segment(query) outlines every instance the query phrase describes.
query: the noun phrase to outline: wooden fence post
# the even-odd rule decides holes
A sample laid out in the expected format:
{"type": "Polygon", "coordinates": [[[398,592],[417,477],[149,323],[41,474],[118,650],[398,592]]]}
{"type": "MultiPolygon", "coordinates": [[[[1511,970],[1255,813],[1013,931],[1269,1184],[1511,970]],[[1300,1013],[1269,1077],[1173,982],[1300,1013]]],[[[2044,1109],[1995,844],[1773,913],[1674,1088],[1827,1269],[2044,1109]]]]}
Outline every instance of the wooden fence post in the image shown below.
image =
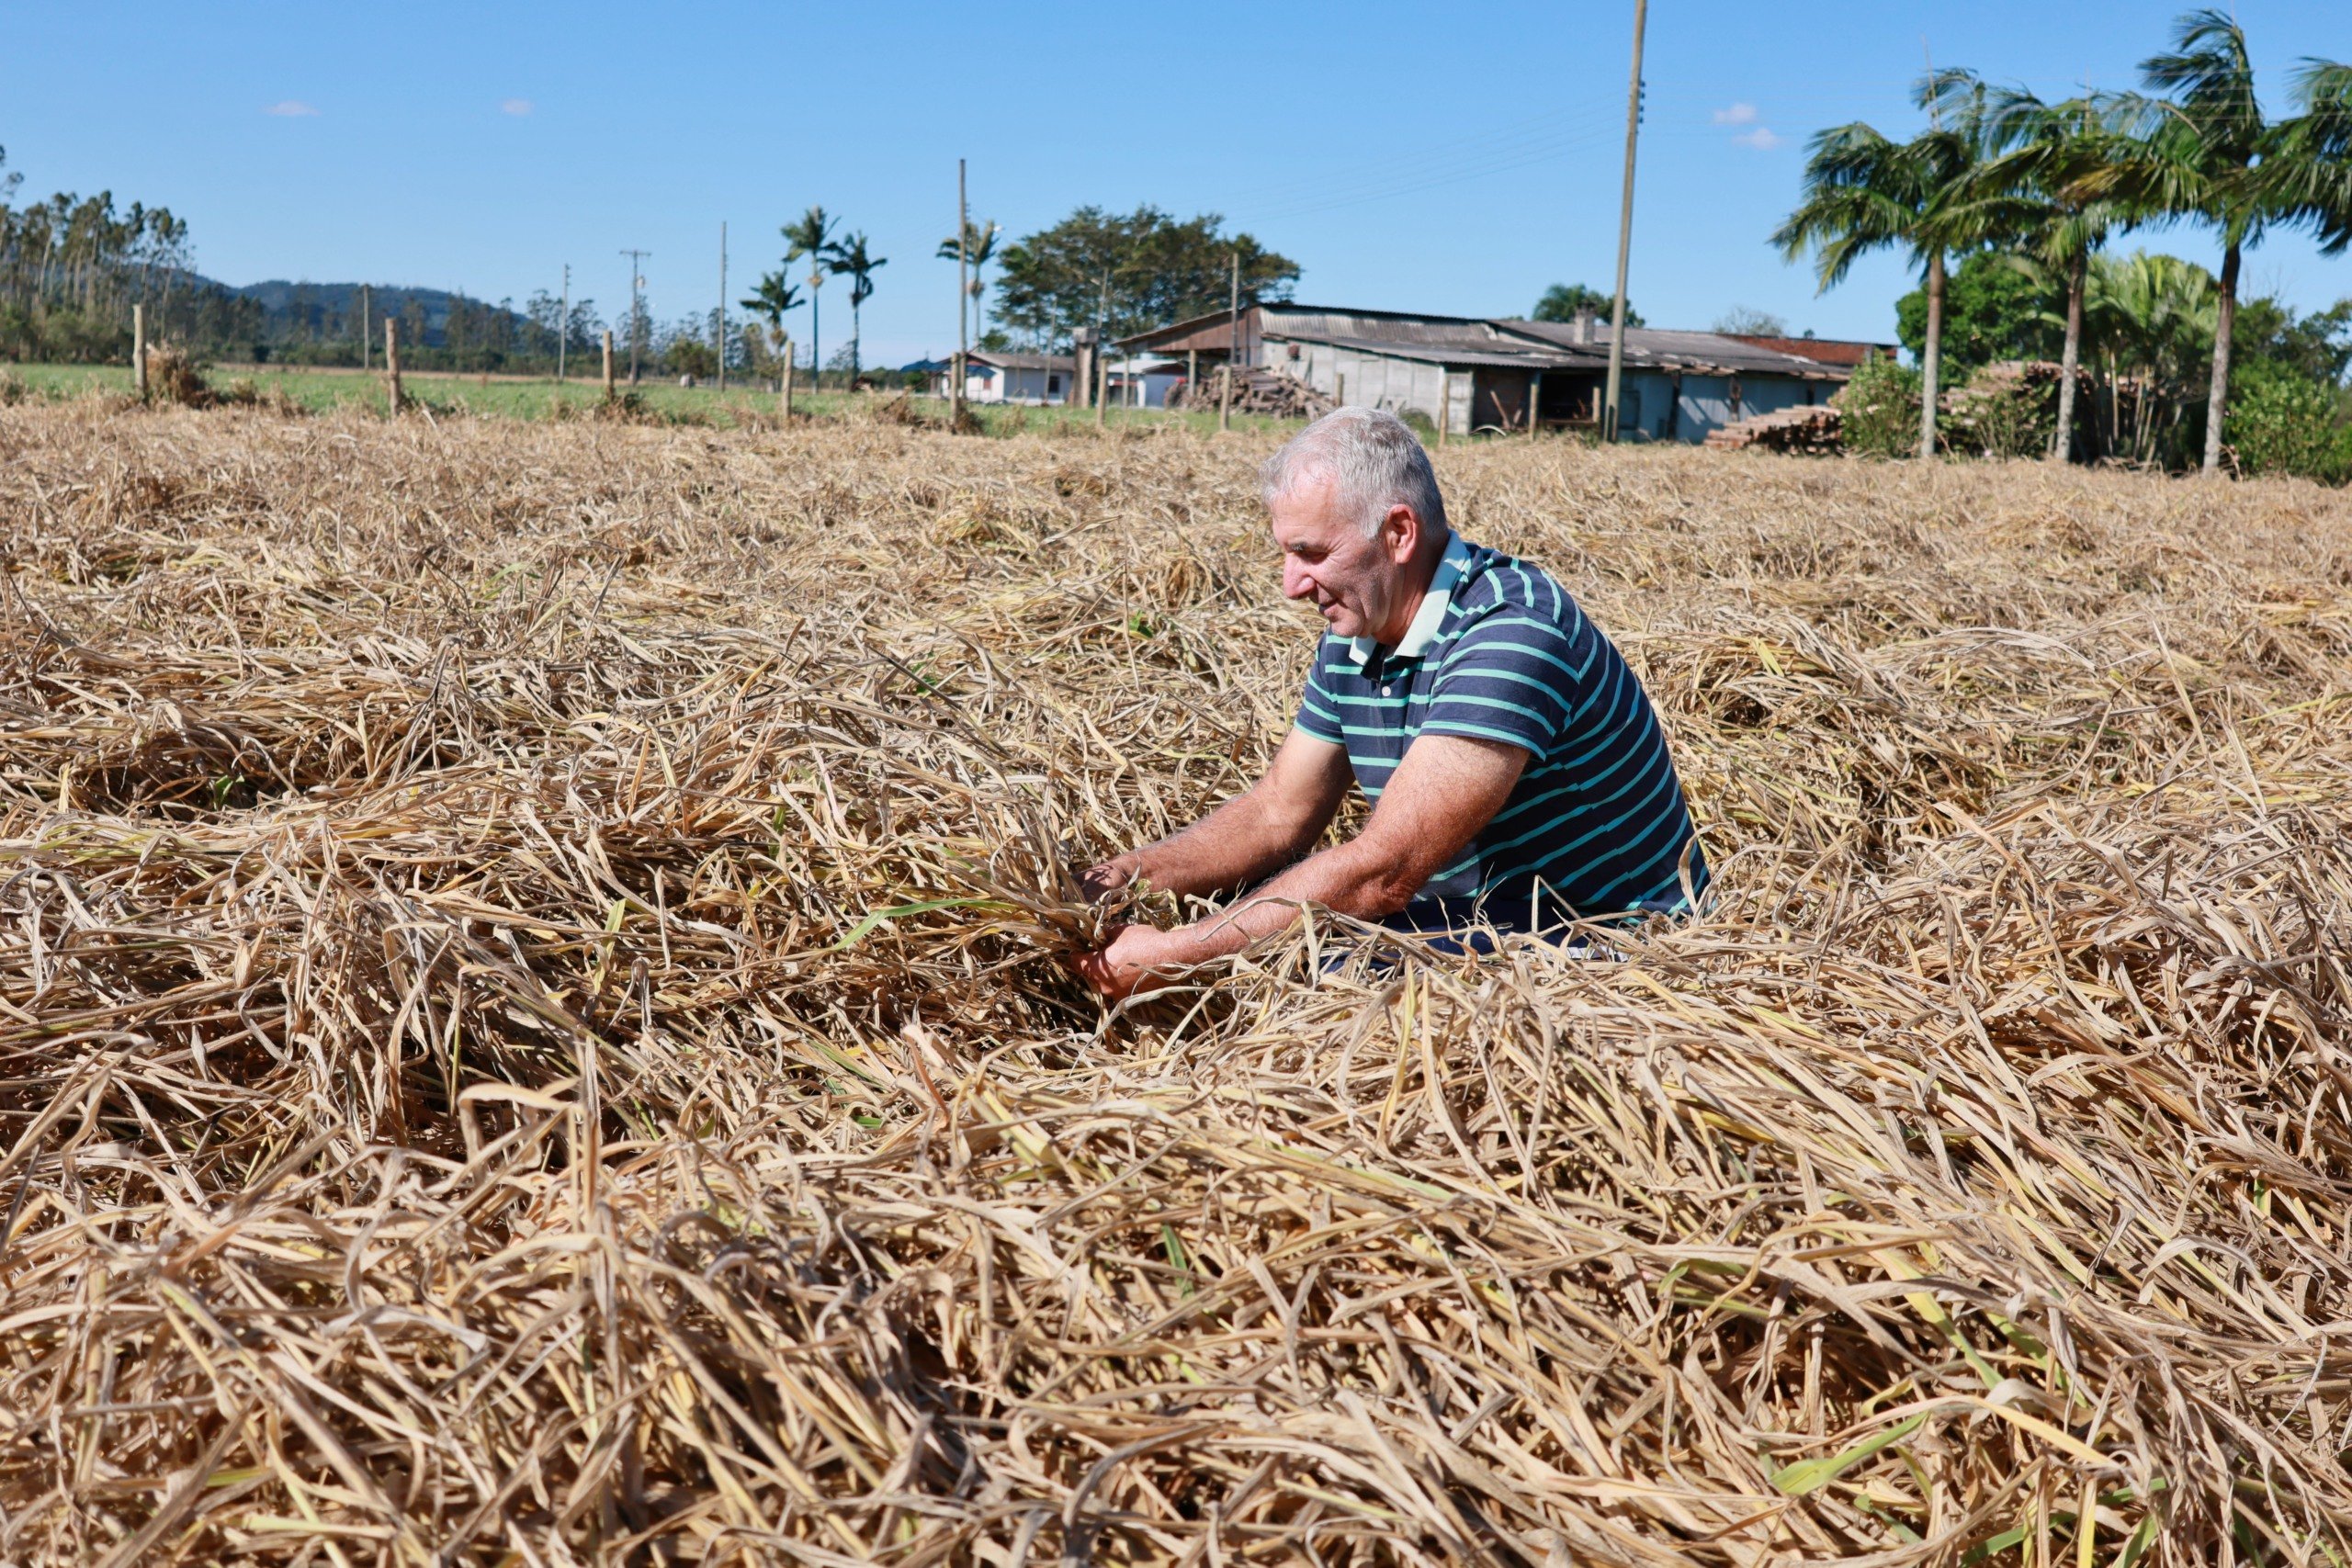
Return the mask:
{"type": "Polygon", "coordinates": [[[1232,395],[1233,367],[1229,362],[1220,368],[1220,400],[1218,430],[1222,433],[1229,431],[1232,395]]]}
{"type": "Polygon", "coordinates": [[[606,328],[602,333],[602,378],[604,398],[609,403],[616,396],[614,333],[606,328]]]}
{"type": "Polygon", "coordinates": [[[134,304],[132,310],[133,344],[132,350],[132,364],[136,394],[143,402],[149,396],[148,352],[144,323],[144,304],[134,304]]]}
{"type": "Polygon", "coordinates": [[[784,367],[780,382],[780,397],[782,415],[785,422],[788,423],[792,418],[795,376],[796,370],[794,344],[786,335],[783,341],[784,367]]]}
{"type": "Polygon", "coordinates": [[[1447,445],[1450,430],[1450,402],[1451,386],[1450,370],[1441,366],[1441,406],[1438,423],[1438,438],[1441,448],[1447,445]]]}
{"type": "Polygon", "coordinates": [[[1098,347],[1096,355],[1098,386],[1095,405],[1095,423],[1098,429],[1102,428],[1105,423],[1108,397],[1109,362],[1107,355],[1102,354],[1098,347]]]}
{"type": "Polygon", "coordinates": [[[403,399],[398,348],[398,317],[387,316],[385,322],[386,361],[388,383],[388,401],[390,413],[396,416],[402,412],[403,399]]]}

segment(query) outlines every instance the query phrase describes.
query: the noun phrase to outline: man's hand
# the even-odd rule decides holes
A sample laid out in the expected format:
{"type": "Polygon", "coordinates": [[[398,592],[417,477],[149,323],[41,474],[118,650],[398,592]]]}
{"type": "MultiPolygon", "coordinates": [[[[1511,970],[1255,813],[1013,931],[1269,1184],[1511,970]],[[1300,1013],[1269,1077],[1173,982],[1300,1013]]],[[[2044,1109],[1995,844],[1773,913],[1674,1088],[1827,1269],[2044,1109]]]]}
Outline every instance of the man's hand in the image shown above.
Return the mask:
{"type": "Polygon", "coordinates": [[[1200,960],[1185,930],[1166,932],[1142,924],[1117,927],[1104,947],[1078,955],[1071,964],[1080,976],[1108,999],[1115,1001],[1170,984],[1181,970],[1200,960]]]}
{"type": "Polygon", "coordinates": [[[1101,903],[1126,886],[1136,877],[1136,857],[1129,852],[1097,864],[1082,873],[1080,881],[1082,894],[1089,903],[1101,903]]]}

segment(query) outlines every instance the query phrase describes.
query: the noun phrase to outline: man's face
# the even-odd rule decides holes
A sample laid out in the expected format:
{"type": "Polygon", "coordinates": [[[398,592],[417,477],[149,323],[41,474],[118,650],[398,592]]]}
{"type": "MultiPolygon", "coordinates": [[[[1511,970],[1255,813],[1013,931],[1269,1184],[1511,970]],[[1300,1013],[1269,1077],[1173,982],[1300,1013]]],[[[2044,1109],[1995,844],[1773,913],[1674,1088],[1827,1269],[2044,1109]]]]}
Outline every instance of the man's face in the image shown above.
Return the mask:
{"type": "Polygon", "coordinates": [[[1356,520],[1335,505],[1333,479],[1326,474],[1308,474],[1270,506],[1273,536],[1283,553],[1283,593],[1292,600],[1313,602],[1334,634],[1343,638],[1368,636],[1388,642],[1402,635],[1400,609],[1406,594],[1406,568],[1418,540],[1419,527],[1408,508],[1396,508],[1374,536],[1367,537],[1356,520]]]}

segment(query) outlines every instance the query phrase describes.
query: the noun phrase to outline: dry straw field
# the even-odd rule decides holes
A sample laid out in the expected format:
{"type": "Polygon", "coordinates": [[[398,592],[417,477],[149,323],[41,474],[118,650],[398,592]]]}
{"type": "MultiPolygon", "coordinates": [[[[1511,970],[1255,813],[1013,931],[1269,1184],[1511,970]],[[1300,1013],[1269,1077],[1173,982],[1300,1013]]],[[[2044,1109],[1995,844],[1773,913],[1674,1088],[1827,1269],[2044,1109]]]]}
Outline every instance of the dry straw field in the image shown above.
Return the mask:
{"type": "Polygon", "coordinates": [[[1282,732],[1314,629],[1280,598],[1250,478],[1263,439],[1084,433],[984,442],[876,423],[759,432],[137,410],[98,402],[0,409],[0,1562],[666,1562],[2344,1563],[2352,1557],[2352,1058],[2346,1055],[2352,503],[2312,487],[1509,444],[1442,455],[1464,530],[1550,564],[1616,635],[1665,710],[1721,882],[1708,915],[1588,964],[1537,947],[1482,962],[1382,949],[1329,927],[1108,1019],[1060,964],[1099,917],[1072,902],[1071,867],[1187,818],[1250,777],[1282,732]]]}

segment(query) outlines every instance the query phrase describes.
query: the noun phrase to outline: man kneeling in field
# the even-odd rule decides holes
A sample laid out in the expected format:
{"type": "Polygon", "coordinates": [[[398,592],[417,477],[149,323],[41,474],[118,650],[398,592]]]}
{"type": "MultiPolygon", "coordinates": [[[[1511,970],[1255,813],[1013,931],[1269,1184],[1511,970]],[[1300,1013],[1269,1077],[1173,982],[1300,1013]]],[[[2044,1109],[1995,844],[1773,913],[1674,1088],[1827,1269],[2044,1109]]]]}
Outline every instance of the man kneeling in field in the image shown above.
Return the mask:
{"type": "Polygon", "coordinates": [[[1132,881],[1187,897],[1256,887],[1220,914],[1170,931],[1129,924],[1076,964],[1088,982],[1114,998],[1164,984],[1182,971],[1287,928],[1308,904],[1403,930],[1438,934],[1480,924],[1521,933],[1556,931],[1571,919],[1687,911],[1708,875],[1662,729],[1645,692],[1616,649],[1547,572],[1453,535],[1429,458],[1409,427],[1386,412],[1347,407],[1314,423],[1272,457],[1261,476],[1289,599],[1313,601],[1327,622],[1295,724],[1261,781],[1188,829],[1089,869],[1083,884],[1099,899],[1132,881]],[[1353,782],[1374,808],[1354,839],[1309,855],[1353,782]]]}

